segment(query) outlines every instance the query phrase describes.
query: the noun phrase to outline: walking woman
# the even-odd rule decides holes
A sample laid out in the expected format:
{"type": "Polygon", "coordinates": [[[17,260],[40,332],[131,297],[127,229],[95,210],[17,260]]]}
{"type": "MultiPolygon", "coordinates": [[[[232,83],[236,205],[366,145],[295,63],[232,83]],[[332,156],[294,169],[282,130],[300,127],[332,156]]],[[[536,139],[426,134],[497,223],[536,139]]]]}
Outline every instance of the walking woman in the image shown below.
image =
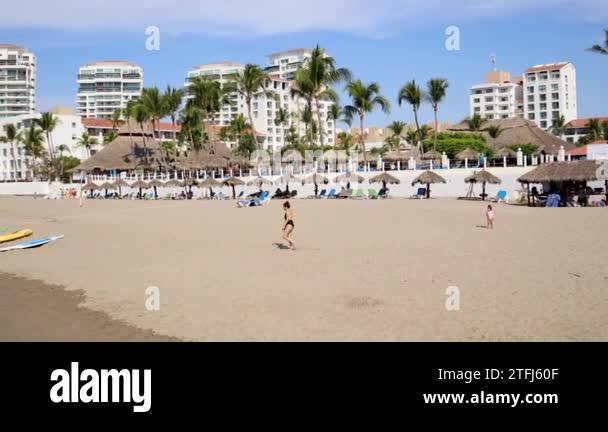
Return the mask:
{"type": "Polygon", "coordinates": [[[295,227],[294,222],[294,216],[289,202],[287,200],[283,205],[284,215],[283,234],[282,238],[288,242],[290,249],[295,250],[295,245],[292,239],[291,240],[291,235],[295,227]]]}

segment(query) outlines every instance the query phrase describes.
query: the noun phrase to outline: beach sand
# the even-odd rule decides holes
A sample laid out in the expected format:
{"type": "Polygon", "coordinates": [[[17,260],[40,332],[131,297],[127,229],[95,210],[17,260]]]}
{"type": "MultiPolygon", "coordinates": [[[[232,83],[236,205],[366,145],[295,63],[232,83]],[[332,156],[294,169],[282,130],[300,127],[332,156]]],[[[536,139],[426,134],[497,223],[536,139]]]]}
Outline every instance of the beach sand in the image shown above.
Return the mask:
{"type": "Polygon", "coordinates": [[[274,340],[533,341],[596,341],[608,339],[608,272],[605,234],[608,230],[608,211],[594,208],[548,209],[495,205],[495,230],[484,230],[486,203],[457,201],[453,199],[360,201],[294,200],[296,251],[281,249],[281,201],[262,208],[237,209],[233,201],[86,201],[81,209],[76,201],[51,201],[29,198],[0,197],[0,226],[34,229],[34,238],[64,233],[65,238],[41,248],[0,254],[0,271],[27,278],[28,282],[5,275],[0,278],[0,340],[149,340],[158,338],[151,333],[188,340],[274,340]],[[460,293],[460,311],[446,310],[446,288],[456,286],[460,293]],[[146,289],[152,286],[160,289],[160,311],[146,309],[146,289]],[[68,293],[33,282],[64,286],[68,293]],[[118,326],[106,332],[105,326],[118,326]]]}

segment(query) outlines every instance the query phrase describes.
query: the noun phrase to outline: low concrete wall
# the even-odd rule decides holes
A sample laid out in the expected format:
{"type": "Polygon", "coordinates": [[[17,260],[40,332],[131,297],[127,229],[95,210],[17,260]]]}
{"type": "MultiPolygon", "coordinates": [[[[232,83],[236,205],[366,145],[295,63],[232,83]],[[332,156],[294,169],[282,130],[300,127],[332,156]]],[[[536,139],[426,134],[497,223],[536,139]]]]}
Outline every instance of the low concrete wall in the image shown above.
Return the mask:
{"type": "Polygon", "coordinates": [[[45,196],[49,194],[50,187],[48,182],[20,182],[16,183],[0,183],[0,195],[40,195],[45,196]]]}

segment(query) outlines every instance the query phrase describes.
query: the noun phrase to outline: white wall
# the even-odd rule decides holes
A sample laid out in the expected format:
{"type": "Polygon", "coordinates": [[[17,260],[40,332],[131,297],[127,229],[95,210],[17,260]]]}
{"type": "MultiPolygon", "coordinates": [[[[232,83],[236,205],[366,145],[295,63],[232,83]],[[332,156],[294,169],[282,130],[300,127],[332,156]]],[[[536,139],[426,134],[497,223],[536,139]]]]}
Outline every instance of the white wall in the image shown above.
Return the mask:
{"type": "Polygon", "coordinates": [[[22,183],[0,183],[0,195],[44,195],[48,195],[49,191],[49,182],[24,182],[22,183]]]}

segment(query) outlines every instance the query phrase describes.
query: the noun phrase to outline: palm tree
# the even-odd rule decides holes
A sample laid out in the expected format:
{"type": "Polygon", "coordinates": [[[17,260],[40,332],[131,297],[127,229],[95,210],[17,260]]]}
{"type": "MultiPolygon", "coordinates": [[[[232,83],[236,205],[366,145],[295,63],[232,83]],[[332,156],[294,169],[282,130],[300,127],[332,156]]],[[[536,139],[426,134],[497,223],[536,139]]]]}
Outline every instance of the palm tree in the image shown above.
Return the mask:
{"type": "Polygon", "coordinates": [[[418,141],[420,136],[419,132],[415,129],[409,128],[406,133],[405,136],[406,139],[410,145],[415,145],[418,141]]]}
{"type": "Polygon", "coordinates": [[[51,112],[42,113],[41,117],[34,120],[34,123],[45,133],[47,145],[49,149],[50,158],[53,159],[54,157],[54,149],[52,141],[52,133],[58,124],[59,120],[51,112]]]}
{"type": "Polygon", "coordinates": [[[176,115],[182,103],[182,100],[184,96],[184,89],[178,89],[168,86],[163,95],[165,101],[165,105],[166,111],[170,114],[172,123],[172,129],[173,141],[177,141],[176,134],[175,126],[176,122],[176,115]]]}
{"type": "Polygon", "coordinates": [[[500,126],[496,125],[495,125],[487,128],[487,131],[491,138],[495,139],[498,138],[503,131],[503,130],[500,126]]]}
{"type": "Polygon", "coordinates": [[[418,117],[418,113],[422,102],[424,97],[424,93],[416,83],[414,79],[404,85],[400,90],[398,96],[398,103],[400,107],[403,101],[405,101],[411,105],[413,110],[415,119],[416,129],[418,133],[417,145],[420,150],[420,153],[423,153],[421,148],[423,139],[420,131],[420,127],[418,117]]]}
{"type": "Polygon", "coordinates": [[[340,132],[337,137],[338,138],[337,147],[338,148],[344,150],[348,153],[353,145],[353,137],[350,133],[344,132],[340,132]]]}
{"type": "Polygon", "coordinates": [[[14,143],[21,142],[22,138],[22,133],[17,131],[17,127],[11,123],[4,125],[5,136],[0,138],[0,142],[5,142],[10,144],[10,151],[13,161],[14,179],[17,180],[17,161],[16,154],[17,149],[14,143]]]}
{"type": "Polygon", "coordinates": [[[561,115],[553,119],[552,124],[551,130],[552,132],[555,136],[560,136],[564,134],[565,124],[565,117],[561,115]]]}
{"type": "Polygon", "coordinates": [[[243,114],[239,114],[234,118],[232,119],[228,127],[229,134],[236,138],[237,143],[247,132],[251,130],[251,126],[246,120],[243,114]]]}
{"type": "MultiPolygon", "coordinates": [[[[144,125],[151,118],[148,110],[146,106],[141,103],[135,104],[133,116],[135,120],[139,125],[142,132],[142,140],[144,152],[144,157],[147,165],[147,152],[146,135],[144,125]]],[[[135,150],[133,147],[133,157],[135,157],[135,150]]],[[[153,135],[154,138],[154,132],[153,135]]]]}
{"type": "Polygon", "coordinates": [[[593,142],[602,139],[602,127],[600,123],[599,119],[595,118],[589,120],[587,127],[589,131],[587,135],[589,139],[589,142],[593,142]]]}
{"type": "Polygon", "coordinates": [[[113,131],[117,131],[119,126],[123,123],[123,110],[120,108],[116,108],[112,113],[111,117],[112,125],[112,129],[113,131]]]}
{"type": "Polygon", "coordinates": [[[25,133],[21,138],[21,142],[24,144],[26,156],[33,158],[33,165],[32,170],[35,172],[37,169],[37,160],[45,157],[46,153],[43,143],[44,138],[43,137],[44,132],[35,125],[35,124],[31,124],[29,128],[25,132],[25,133]]]}
{"type": "Polygon", "coordinates": [[[433,109],[434,113],[435,131],[434,136],[433,149],[436,150],[437,135],[439,131],[438,120],[438,113],[439,105],[443,100],[445,98],[447,89],[449,85],[447,79],[441,78],[430,79],[427,83],[427,89],[426,98],[431,105],[433,109]]]}
{"type": "Polygon", "coordinates": [[[91,137],[87,132],[83,132],[77,143],[77,147],[84,148],[87,152],[89,158],[91,155],[91,150],[93,146],[97,143],[95,138],[91,137]]]}
{"type": "Polygon", "coordinates": [[[63,179],[64,173],[64,161],[63,154],[64,152],[71,153],[69,148],[68,146],[64,144],[60,144],[57,148],[58,154],[59,152],[60,168],[60,179],[63,179]]]}
{"type": "Polygon", "coordinates": [[[131,122],[134,118],[135,112],[135,108],[138,102],[132,99],[127,102],[126,106],[123,110],[123,114],[126,122],[129,134],[129,138],[132,149],[134,148],[132,136],[131,122]]]}
{"type": "Polygon", "coordinates": [[[604,140],[608,140],[608,121],[606,121],[602,123],[602,127],[603,135],[604,140]]]}
{"type": "Polygon", "coordinates": [[[592,46],[593,47],[587,49],[587,51],[600,54],[607,55],[608,55],[608,28],[604,30],[605,34],[605,39],[603,43],[603,45],[596,44],[592,46]]]}
{"type": "Polygon", "coordinates": [[[323,140],[324,132],[322,125],[320,100],[326,100],[337,101],[337,95],[331,86],[343,80],[348,82],[351,78],[351,74],[349,70],[345,68],[337,68],[335,62],[334,58],[326,55],[324,50],[318,44],[312,51],[309,57],[306,59],[302,68],[305,70],[310,84],[308,89],[310,98],[315,104],[317,112],[317,120],[319,127],[319,142],[322,147],[325,140],[323,140]]]}
{"type": "Polygon", "coordinates": [[[139,104],[146,112],[148,118],[152,124],[152,133],[153,139],[156,139],[156,130],[157,122],[167,114],[165,103],[165,101],[157,87],[153,87],[149,88],[144,88],[139,99],[139,104]]]}
{"type": "Polygon", "coordinates": [[[384,113],[390,113],[390,102],[384,96],[380,95],[380,85],[374,82],[367,85],[360,80],[356,80],[348,83],[346,89],[352,101],[352,105],[348,105],[344,107],[346,117],[350,120],[355,116],[359,116],[361,147],[364,153],[364,162],[367,163],[365,150],[364,129],[364,121],[365,115],[372,112],[375,107],[379,107],[384,113]]]}
{"type": "Polygon", "coordinates": [[[296,71],[295,77],[290,88],[290,97],[297,100],[301,98],[305,100],[306,104],[303,111],[299,113],[294,113],[294,116],[298,115],[298,121],[302,121],[305,126],[305,133],[308,137],[308,132],[309,126],[312,120],[312,83],[309,76],[309,70],[301,68],[296,71]]]}
{"type": "Polygon", "coordinates": [[[205,136],[201,127],[205,112],[195,103],[194,99],[190,99],[186,104],[185,108],[180,112],[180,119],[181,131],[179,137],[179,142],[183,144],[187,141],[186,138],[189,138],[189,147],[198,152],[202,147],[202,142],[205,136]]]}
{"type": "Polygon", "coordinates": [[[104,134],[103,139],[103,144],[104,146],[110,143],[115,140],[118,136],[118,135],[114,129],[110,130],[109,130],[104,134]]]}
{"type": "Polygon", "coordinates": [[[399,121],[394,121],[386,127],[392,132],[392,136],[387,139],[388,144],[391,149],[398,150],[401,143],[402,134],[407,126],[405,122],[399,121]]]}
{"type": "Polygon", "coordinates": [[[289,113],[286,109],[280,108],[276,111],[274,122],[274,124],[277,126],[281,127],[282,133],[283,146],[284,144],[285,146],[285,127],[289,125],[290,114],[289,113]]]}
{"type": "Polygon", "coordinates": [[[235,89],[240,96],[244,98],[247,106],[249,122],[252,126],[252,133],[255,141],[255,129],[252,112],[252,102],[254,98],[262,95],[268,98],[276,97],[275,93],[265,88],[265,84],[269,79],[268,75],[257,65],[247,64],[242,71],[238,72],[234,79],[235,89]]]}
{"type": "Polygon", "coordinates": [[[472,117],[468,118],[465,118],[464,121],[467,125],[470,131],[480,131],[483,125],[487,120],[479,115],[480,114],[475,113],[472,117]]]}

